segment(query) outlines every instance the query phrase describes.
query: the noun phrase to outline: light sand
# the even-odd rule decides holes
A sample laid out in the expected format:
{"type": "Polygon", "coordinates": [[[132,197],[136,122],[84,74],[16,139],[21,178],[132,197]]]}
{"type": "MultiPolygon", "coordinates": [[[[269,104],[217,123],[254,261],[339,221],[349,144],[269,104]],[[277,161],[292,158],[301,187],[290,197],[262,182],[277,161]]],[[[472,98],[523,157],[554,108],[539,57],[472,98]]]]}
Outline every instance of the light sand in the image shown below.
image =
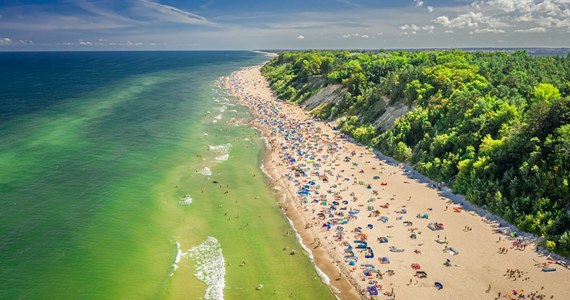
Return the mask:
{"type": "Polygon", "coordinates": [[[496,232],[499,226],[486,221],[472,212],[454,212],[455,205],[439,195],[437,190],[409,178],[402,168],[389,165],[379,159],[369,150],[348,141],[324,122],[315,120],[298,107],[275,99],[257,66],[236,72],[226,79],[226,83],[241,102],[250,108],[255,117],[252,124],[261,130],[267,140],[268,152],[263,165],[281,200],[281,206],[315,257],[316,265],[329,276],[333,290],[340,299],[369,298],[366,288],[377,285],[380,299],[495,299],[501,292],[501,299],[515,298],[513,291],[524,290],[525,299],[570,299],[570,270],[556,264],[551,264],[555,272],[543,272],[538,263],[547,263],[547,258],[539,255],[531,244],[520,250],[512,247],[513,239],[496,232]],[[366,237],[367,244],[374,253],[374,258],[365,258],[364,250],[356,249],[355,241],[364,235],[357,235],[359,226],[366,237]],[[369,264],[383,275],[365,277],[363,264],[369,264]],[[427,278],[416,277],[411,263],[418,263],[427,274],[427,278]],[[444,223],[444,230],[432,231],[426,226],[432,222],[444,223]],[[350,266],[346,251],[349,245],[353,247],[355,266],[350,266]],[[306,196],[296,194],[305,185],[309,186],[310,194],[306,196]],[[322,225],[332,221],[349,222],[341,225],[333,225],[328,229],[322,225]],[[459,255],[451,255],[444,247],[450,247],[458,251],[459,255]],[[377,258],[387,256],[390,264],[381,264],[377,258]],[[380,236],[388,237],[388,244],[377,241],[380,236]],[[416,218],[416,214],[429,214],[429,219],[416,218]],[[440,282],[444,287],[440,290],[434,288],[434,282],[440,282]],[[390,247],[405,250],[402,252],[391,252],[390,247]],[[331,204],[336,198],[339,203],[331,210],[331,204]],[[509,252],[501,254],[498,248],[506,248],[509,252]],[[305,173],[293,171],[299,165],[305,173]],[[381,222],[380,217],[388,217],[388,222],[381,222]],[[360,212],[350,217],[350,210],[360,212]],[[449,258],[451,266],[443,266],[449,258]],[[411,239],[412,229],[417,238],[411,239]],[[413,222],[408,227],[404,222],[413,222]],[[445,243],[436,242],[438,238],[445,243]]]}

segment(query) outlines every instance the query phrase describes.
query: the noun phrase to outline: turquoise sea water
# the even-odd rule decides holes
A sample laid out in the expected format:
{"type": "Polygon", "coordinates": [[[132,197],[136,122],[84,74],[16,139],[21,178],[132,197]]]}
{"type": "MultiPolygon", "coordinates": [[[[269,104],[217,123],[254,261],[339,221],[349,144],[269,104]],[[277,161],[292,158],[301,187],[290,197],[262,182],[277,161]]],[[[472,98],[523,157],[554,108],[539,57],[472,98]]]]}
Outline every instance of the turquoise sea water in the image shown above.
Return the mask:
{"type": "Polygon", "coordinates": [[[285,298],[293,293],[296,299],[330,298],[331,294],[316,273],[306,255],[291,256],[284,254],[283,248],[299,248],[275,202],[275,198],[259,170],[262,142],[256,131],[233,121],[250,117],[246,109],[237,105],[220,87],[219,78],[241,67],[262,63],[267,58],[254,52],[107,52],[69,53],[0,53],[0,215],[0,299],[190,299],[209,298],[246,299],[285,298]],[[260,283],[265,289],[255,290],[260,283]]]}

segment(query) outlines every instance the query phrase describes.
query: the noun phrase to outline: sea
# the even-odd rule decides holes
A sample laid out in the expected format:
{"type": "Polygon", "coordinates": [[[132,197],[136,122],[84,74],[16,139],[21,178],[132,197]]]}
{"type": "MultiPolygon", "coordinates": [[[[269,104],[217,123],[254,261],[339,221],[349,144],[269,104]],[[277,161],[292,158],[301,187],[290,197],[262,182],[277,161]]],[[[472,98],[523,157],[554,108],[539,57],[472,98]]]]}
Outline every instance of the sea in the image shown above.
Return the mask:
{"type": "Polygon", "coordinates": [[[0,52],[0,299],[334,299],[325,278],[321,277],[278,206],[277,198],[260,169],[264,148],[259,132],[246,124],[251,115],[224,88],[221,78],[242,67],[261,64],[269,59],[265,54],[245,51],[205,51],[163,52],[0,52]],[[298,250],[296,255],[290,255],[291,248],[298,250]]]}

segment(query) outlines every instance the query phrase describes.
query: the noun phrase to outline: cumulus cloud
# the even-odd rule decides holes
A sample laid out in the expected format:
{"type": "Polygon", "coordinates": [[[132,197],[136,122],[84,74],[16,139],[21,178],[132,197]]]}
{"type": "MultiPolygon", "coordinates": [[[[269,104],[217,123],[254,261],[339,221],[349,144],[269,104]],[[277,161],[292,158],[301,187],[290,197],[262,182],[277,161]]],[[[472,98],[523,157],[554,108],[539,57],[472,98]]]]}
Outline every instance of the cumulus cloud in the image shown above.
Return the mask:
{"type": "Polygon", "coordinates": [[[473,6],[479,9],[489,11],[494,11],[496,15],[506,21],[512,21],[514,27],[518,23],[530,23],[538,24],[546,29],[551,28],[561,28],[566,27],[570,29],[570,0],[482,0],[473,2],[473,6]]]}
{"type": "Polygon", "coordinates": [[[302,40],[306,38],[302,35],[300,35],[296,37],[298,40],[302,40]]]}
{"type": "Polygon", "coordinates": [[[433,22],[440,24],[446,27],[455,28],[466,28],[464,27],[475,28],[480,26],[478,25],[485,24],[492,28],[500,27],[508,27],[509,25],[503,22],[497,18],[489,16],[485,16],[482,12],[471,12],[459,15],[456,17],[451,19],[446,16],[440,16],[433,20],[433,22]]]}
{"type": "Polygon", "coordinates": [[[432,13],[434,11],[434,7],[432,6],[427,6],[427,9],[429,13],[432,13]]]}
{"type": "Polygon", "coordinates": [[[9,38],[5,37],[5,38],[0,39],[0,46],[11,45],[13,42],[11,38],[9,38]]]}
{"type": "Polygon", "coordinates": [[[413,0],[414,6],[417,7],[422,7],[424,5],[424,1],[420,0],[413,0]]]}
{"type": "Polygon", "coordinates": [[[409,32],[409,33],[413,34],[417,34],[418,31],[427,31],[431,33],[433,33],[435,26],[431,25],[417,26],[419,25],[413,24],[405,24],[399,27],[403,31],[409,32]]]}
{"type": "Polygon", "coordinates": [[[419,27],[417,25],[413,24],[406,24],[400,27],[401,30],[411,30],[415,31],[419,30],[419,27]]]}

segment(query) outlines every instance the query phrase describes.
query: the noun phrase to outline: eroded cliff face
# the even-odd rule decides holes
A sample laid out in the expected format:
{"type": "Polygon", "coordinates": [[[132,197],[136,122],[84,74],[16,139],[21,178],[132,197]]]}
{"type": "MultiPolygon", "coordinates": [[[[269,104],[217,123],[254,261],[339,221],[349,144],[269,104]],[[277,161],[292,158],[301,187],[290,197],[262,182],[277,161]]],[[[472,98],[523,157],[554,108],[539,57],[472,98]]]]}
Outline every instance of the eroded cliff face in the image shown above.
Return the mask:
{"type": "MultiPolygon", "coordinates": [[[[336,115],[332,112],[328,113],[322,113],[322,112],[331,110],[330,108],[342,100],[347,92],[347,89],[340,84],[333,84],[321,88],[313,95],[299,104],[304,109],[310,113],[326,120],[332,121],[343,116],[341,115],[336,115]]],[[[390,104],[389,98],[384,96],[378,101],[380,102],[365,108],[360,111],[357,111],[357,116],[360,118],[370,110],[376,111],[381,110],[385,111],[370,123],[380,132],[385,131],[391,128],[396,120],[414,108],[400,103],[390,104]]]]}
{"type": "MultiPolygon", "coordinates": [[[[343,99],[347,89],[340,84],[335,84],[323,87],[316,93],[304,101],[300,103],[300,106],[306,110],[314,115],[330,106],[334,105],[343,99]]],[[[330,114],[325,118],[330,120],[333,118],[333,114],[330,114]]]]}

